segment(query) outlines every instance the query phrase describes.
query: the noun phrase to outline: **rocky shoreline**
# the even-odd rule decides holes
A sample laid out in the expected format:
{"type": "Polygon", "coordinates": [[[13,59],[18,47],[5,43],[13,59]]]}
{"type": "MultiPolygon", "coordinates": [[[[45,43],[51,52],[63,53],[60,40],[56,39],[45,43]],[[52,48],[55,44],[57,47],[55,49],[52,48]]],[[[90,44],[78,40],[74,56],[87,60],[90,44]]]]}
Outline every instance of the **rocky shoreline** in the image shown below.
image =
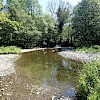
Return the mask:
{"type": "Polygon", "coordinates": [[[14,65],[14,61],[17,59],[18,55],[19,54],[2,54],[4,55],[0,55],[0,76],[4,76],[9,75],[13,73],[15,73],[14,65]]]}
{"type": "Polygon", "coordinates": [[[83,62],[88,62],[96,60],[100,60],[100,52],[96,53],[89,53],[77,52],[79,51],[75,52],[77,51],[68,50],[66,51],[64,51],[58,52],[58,54],[66,58],[67,58],[80,61],[83,62]]]}

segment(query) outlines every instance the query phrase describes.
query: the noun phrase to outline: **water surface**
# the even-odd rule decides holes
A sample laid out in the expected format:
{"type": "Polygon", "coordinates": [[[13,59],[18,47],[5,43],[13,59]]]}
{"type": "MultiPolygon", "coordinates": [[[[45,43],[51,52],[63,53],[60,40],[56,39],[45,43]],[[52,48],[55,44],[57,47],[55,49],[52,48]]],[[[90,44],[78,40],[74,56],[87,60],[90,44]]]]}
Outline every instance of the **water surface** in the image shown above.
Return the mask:
{"type": "Polygon", "coordinates": [[[51,49],[47,49],[45,50],[35,51],[21,54],[19,59],[15,62],[15,71],[17,72],[9,76],[3,77],[1,79],[2,83],[1,88],[5,89],[2,91],[1,92],[1,99],[8,99],[6,98],[13,100],[51,100],[52,96],[63,95],[69,97],[74,97],[77,89],[76,87],[78,84],[78,77],[79,69],[81,65],[79,62],[67,59],[64,58],[60,56],[55,52],[54,53],[51,49]]]}

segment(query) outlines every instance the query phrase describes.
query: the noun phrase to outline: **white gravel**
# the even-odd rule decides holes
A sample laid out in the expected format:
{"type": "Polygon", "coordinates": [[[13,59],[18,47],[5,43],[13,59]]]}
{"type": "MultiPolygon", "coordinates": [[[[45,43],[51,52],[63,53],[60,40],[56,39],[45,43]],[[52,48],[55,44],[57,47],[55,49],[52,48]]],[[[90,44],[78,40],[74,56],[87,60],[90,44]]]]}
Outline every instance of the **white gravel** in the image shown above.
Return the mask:
{"type": "Polygon", "coordinates": [[[35,48],[31,49],[22,49],[21,52],[22,53],[34,51],[39,50],[45,50],[47,48],[35,48]]]}
{"type": "Polygon", "coordinates": [[[77,60],[83,62],[89,62],[95,60],[100,60],[100,52],[98,53],[86,53],[78,52],[69,50],[67,51],[62,51],[57,53],[62,56],[70,59],[77,60]]]}
{"type": "Polygon", "coordinates": [[[15,73],[14,64],[15,59],[17,59],[18,55],[19,54],[3,54],[5,55],[0,55],[0,76],[4,76],[9,75],[13,73],[15,73]]]}

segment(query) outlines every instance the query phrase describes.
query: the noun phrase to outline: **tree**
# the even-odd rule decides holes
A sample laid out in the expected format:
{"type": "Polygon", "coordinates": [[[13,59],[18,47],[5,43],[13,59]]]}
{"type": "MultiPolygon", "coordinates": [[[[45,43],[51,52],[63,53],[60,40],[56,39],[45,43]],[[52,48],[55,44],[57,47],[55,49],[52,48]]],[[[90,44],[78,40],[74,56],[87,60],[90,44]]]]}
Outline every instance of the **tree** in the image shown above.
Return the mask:
{"type": "Polygon", "coordinates": [[[15,21],[10,21],[12,20],[8,19],[8,14],[6,14],[2,12],[0,12],[0,46],[4,45],[5,46],[11,45],[13,41],[13,36],[14,30],[15,32],[18,28],[20,23],[15,21]]]}
{"type": "Polygon", "coordinates": [[[14,32],[13,37],[14,38],[13,45],[15,45],[19,46],[23,48],[33,48],[31,47],[36,46],[36,43],[38,42],[36,42],[38,38],[36,37],[39,37],[39,33],[40,33],[38,30],[38,29],[35,25],[36,16],[39,16],[42,12],[41,13],[41,8],[37,0],[15,0],[17,1],[13,0],[7,0],[7,2],[5,6],[6,7],[6,11],[7,11],[9,15],[9,19],[13,21],[16,21],[21,23],[17,31],[14,32]]]}
{"type": "MultiPolygon", "coordinates": [[[[58,27],[57,29],[58,24],[56,23],[59,23],[55,21],[54,18],[48,15],[42,13],[41,8],[37,0],[6,0],[5,4],[2,3],[4,3],[3,0],[0,1],[2,1],[0,5],[0,39],[0,45],[5,45],[5,46],[9,45],[13,45],[24,48],[33,48],[34,46],[49,47],[54,47],[59,41],[59,40],[58,27]]],[[[66,22],[64,18],[64,23],[66,22]]],[[[63,12],[66,10],[62,10],[63,12]]],[[[63,17],[59,15],[61,18],[63,17]]],[[[61,32],[60,30],[59,34],[61,32]]]]}
{"type": "Polygon", "coordinates": [[[15,21],[10,20],[9,18],[9,14],[5,12],[3,4],[3,0],[1,0],[0,3],[0,46],[4,45],[5,46],[11,45],[13,42],[13,36],[14,30],[15,32],[18,28],[20,23],[15,21]]]}
{"type": "Polygon", "coordinates": [[[57,23],[59,36],[59,44],[61,44],[62,40],[62,32],[65,24],[69,23],[68,20],[70,16],[70,11],[71,7],[69,3],[62,0],[56,1],[58,0],[53,0],[55,1],[47,1],[49,2],[48,7],[48,9],[52,16],[55,17],[57,23]]]}
{"type": "Polygon", "coordinates": [[[37,44],[44,47],[45,46],[46,47],[55,46],[57,42],[57,34],[58,36],[56,29],[55,22],[53,18],[51,16],[47,15],[40,15],[42,16],[38,16],[36,20],[36,25],[38,29],[38,31],[42,32],[41,33],[40,38],[38,42],[40,44],[37,44]]]}
{"type": "Polygon", "coordinates": [[[74,13],[72,21],[74,31],[72,35],[72,36],[74,39],[75,44],[78,45],[88,45],[99,44],[100,46],[100,40],[99,42],[100,38],[100,1],[98,0],[82,0],[76,7],[75,6],[74,13]]]}

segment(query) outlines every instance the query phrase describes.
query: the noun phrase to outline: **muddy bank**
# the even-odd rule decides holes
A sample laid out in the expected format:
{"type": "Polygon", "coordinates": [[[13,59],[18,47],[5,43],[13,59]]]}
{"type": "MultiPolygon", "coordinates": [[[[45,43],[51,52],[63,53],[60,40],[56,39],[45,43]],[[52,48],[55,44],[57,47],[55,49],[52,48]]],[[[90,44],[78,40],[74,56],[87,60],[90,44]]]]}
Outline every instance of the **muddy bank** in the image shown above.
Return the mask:
{"type": "Polygon", "coordinates": [[[3,54],[5,55],[0,55],[0,76],[4,76],[9,75],[13,73],[15,73],[14,65],[14,61],[18,58],[18,54],[3,54]]]}
{"type": "Polygon", "coordinates": [[[83,62],[89,62],[95,60],[99,60],[100,58],[100,52],[98,53],[85,53],[79,52],[68,50],[66,51],[62,51],[57,53],[62,56],[70,59],[77,60],[83,62]]]}

